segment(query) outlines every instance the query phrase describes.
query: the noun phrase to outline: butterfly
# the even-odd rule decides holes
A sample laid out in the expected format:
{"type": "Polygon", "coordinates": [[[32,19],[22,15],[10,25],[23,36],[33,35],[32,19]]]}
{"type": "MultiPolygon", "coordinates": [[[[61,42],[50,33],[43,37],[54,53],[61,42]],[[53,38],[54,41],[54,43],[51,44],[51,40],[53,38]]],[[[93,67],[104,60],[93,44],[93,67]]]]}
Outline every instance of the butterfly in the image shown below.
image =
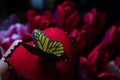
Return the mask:
{"type": "Polygon", "coordinates": [[[41,56],[41,57],[50,61],[57,60],[64,54],[64,49],[63,44],[59,41],[51,41],[48,36],[44,34],[41,30],[35,29],[34,29],[32,33],[32,38],[35,45],[35,46],[30,45],[25,43],[22,43],[23,47],[24,47],[29,51],[34,54],[41,56]]]}

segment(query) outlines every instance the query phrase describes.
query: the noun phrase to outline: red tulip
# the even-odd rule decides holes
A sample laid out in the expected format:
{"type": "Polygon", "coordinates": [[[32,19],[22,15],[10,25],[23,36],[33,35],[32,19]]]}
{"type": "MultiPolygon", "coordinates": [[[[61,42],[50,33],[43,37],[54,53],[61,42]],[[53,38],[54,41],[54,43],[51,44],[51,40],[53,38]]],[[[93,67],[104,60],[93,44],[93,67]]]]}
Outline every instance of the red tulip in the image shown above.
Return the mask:
{"type": "Polygon", "coordinates": [[[104,49],[103,48],[101,45],[96,46],[90,53],[89,52],[88,59],[89,69],[92,73],[97,74],[97,73],[105,70],[107,64],[109,59],[108,54],[108,52],[104,49]],[[92,69],[93,69],[93,70],[92,71],[92,69]]]}
{"type": "Polygon", "coordinates": [[[115,51],[117,51],[119,47],[120,43],[119,41],[120,39],[119,34],[120,36],[118,29],[120,28],[116,26],[111,26],[106,32],[106,34],[100,44],[101,44],[106,51],[109,52],[109,56],[110,58],[114,55],[115,51]]]}
{"type": "Polygon", "coordinates": [[[56,27],[56,21],[54,20],[50,11],[46,11],[39,15],[35,12],[30,10],[30,12],[29,10],[27,14],[28,24],[28,28],[29,32],[31,33],[33,29],[38,28],[36,29],[41,29],[42,30],[48,27],[56,27]],[[31,30],[29,30],[29,29],[30,29],[31,30]]]}
{"type": "Polygon", "coordinates": [[[34,28],[41,29],[41,30],[46,28],[49,27],[56,27],[56,22],[53,18],[51,12],[47,11],[45,12],[40,15],[35,16],[33,23],[34,28]]]}
{"type": "Polygon", "coordinates": [[[24,42],[28,42],[32,40],[32,38],[31,34],[27,33],[25,33],[22,37],[21,35],[21,38],[24,42]]]}
{"type": "MultiPolygon", "coordinates": [[[[60,61],[56,62],[57,61],[53,62],[49,62],[44,59],[44,57],[40,56],[39,57],[35,55],[30,52],[20,44],[17,45],[17,47],[15,47],[10,57],[7,58],[7,62],[8,60],[14,71],[16,72],[22,77],[29,80],[31,79],[32,80],[41,80],[39,79],[44,80],[74,80],[75,64],[75,54],[73,52],[72,44],[68,36],[62,29],[56,28],[48,28],[43,31],[45,35],[47,35],[48,36],[50,40],[55,41],[60,41],[63,45],[64,49],[64,53],[66,57],[66,59],[62,59],[61,57],[60,61]]],[[[31,41],[32,42],[26,43],[31,45],[35,44],[31,41]]],[[[50,55],[49,57],[51,57],[50,55]]]]}
{"type": "Polygon", "coordinates": [[[88,58],[89,64],[92,65],[96,66],[96,68],[99,68],[95,71],[100,71],[98,70],[103,71],[101,69],[105,70],[103,69],[105,68],[107,63],[108,63],[108,61],[115,52],[116,51],[119,44],[118,40],[119,42],[119,35],[117,31],[117,29],[114,25],[113,27],[110,27],[107,31],[105,36],[99,45],[97,46],[89,53],[88,58]]]}
{"type": "Polygon", "coordinates": [[[71,32],[70,37],[75,38],[75,40],[76,40],[74,44],[75,46],[75,51],[78,53],[78,52],[82,54],[79,54],[79,55],[83,54],[81,55],[85,54],[81,52],[85,52],[84,51],[86,47],[86,32],[83,28],[83,30],[79,30],[75,29],[71,32]]]}
{"type": "MultiPolygon", "coordinates": [[[[113,57],[111,56],[116,54],[115,53],[119,48],[119,38],[120,40],[119,35],[119,27],[115,26],[111,26],[106,32],[106,33],[102,40],[98,45],[94,47],[92,51],[90,51],[90,52],[87,56],[89,57],[85,58],[82,58],[80,55],[80,62],[79,60],[80,65],[79,70],[80,68],[79,72],[80,70],[79,75],[80,76],[79,79],[81,80],[82,78],[82,80],[86,79],[87,76],[87,79],[95,79],[93,78],[100,80],[105,79],[109,79],[109,80],[113,79],[114,80],[118,80],[119,76],[118,78],[119,75],[115,74],[119,71],[117,69],[117,72],[115,72],[116,70],[109,67],[109,69],[107,72],[106,68],[108,68],[108,64],[109,60],[113,57]],[[81,76],[85,76],[84,78],[81,76]],[[105,72],[107,73],[104,73],[105,72]],[[88,76],[89,75],[91,76],[88,76]]],[[[116,67],[117,66],[119,66],[119,58],[118,56],[115,60],[116,67]]],[[[74,33],[77,33],[77,30],[75,30],[74,33]]],[[[72,35],[75,36],[75,34],[72,35]]]]}
{"type": "Polygon", "coordinates": [[[78,12],[75,7],[76,7],[74,3],[71,1],[66,1],[64,2],[62,3],[64,4],[59,4],[56,9],[55,16],[54,16],[57,22],[58,26],[59,27],[63,28],[66,32],[68,32],[69,35],[70,33],[73,29],[77,28],[78,25],[80,21],[80,16],[78,12]]]}
{"type": "Polygon", "coordinates": [[[98,80],[120,80],[118,79],[112,75],[108,72],[104,72],[100,73],[97,77],[98,77],[98,80]]]}
{"type": "Polygon", "coordinates": [[[100,12],[95,9],[97,8],[93,8],[92,10],[87,13],[83,16],[83,25],[79,27],[79,29],[72,30],[71,35],[70,33],[70,37],[74,37],[76,40],[76,44],[75,42],[76,48],[77,53],[84,53],[84,55],[87,55],[90,50],[94,47],[96,43],[95,42],[101,38],[97,37],[101,35],[100,31],[101,32],[103,27],[105,23],[105,14],[100,12]]]}
{"type": "Polygon", "coordinates": [[[27,13],[27,17],[28,27],[28,31],[31,33],[34,28],[33,24],[32,26],[34,18],[37,14],[35,10],[29,10],[27,13]]]}

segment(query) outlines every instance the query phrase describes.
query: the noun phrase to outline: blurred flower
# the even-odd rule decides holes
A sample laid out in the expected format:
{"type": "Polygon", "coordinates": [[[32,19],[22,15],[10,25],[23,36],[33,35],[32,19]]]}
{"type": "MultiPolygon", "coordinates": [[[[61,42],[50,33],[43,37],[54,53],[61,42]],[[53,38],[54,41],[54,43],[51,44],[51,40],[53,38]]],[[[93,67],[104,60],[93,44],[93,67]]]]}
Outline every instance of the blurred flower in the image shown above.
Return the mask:
{"type": "Polygon", "coordinates": [[[78,73],[81,73],[79,77],[80,77],[81,80],[82,76],[86,76],[88,78],[84,80],[90,79],[107,80],[105,79],[110,80],[118,80],[120,76],[119,73],[120,75],[119,70],[119,63],[120,65],[119,61],[120,57],[119,56],[115,58],[114,62],[109,62],[109,60],[111,60],[115,54],[118,49],[119,51],[119,44],[120,46],[119,39],[120,41],[119,34],[120,36],[119,31],[119,27],[115,26],[111,26],[106,32],[106,33],[101,42],[91,50],[87,56],[87,58],[84,57],[84,58],[80,56],[80,61],[79,59],[80,67],[80,72],[78,73]],[[81,67],[83,70],[85,71],[81,71],[81,67]],[[84,72],[86,72],[85,74],[81,74],[84,72]],[[89,75],[91,76],[88,76],[89,75]]]}
{"type": "Polygon", "coordinates": [[[33,24],[34,28],[43,29],[47,28],[48,27],[56,27],[56,22],[53,18],[51,12],[47,11],[44,12],[40,15],[35,16],[34,19],[33,24]]]}
{"type": "Polygon", "coordinates": [[[61,4],[58,5],[56,9],[54,18],[56,19],[58,27],[61,27],[62,28],[69,34],[73,29],[77,28],[78,25],[80,21],[80,16],[77,10],[76,11],[76,7],[75,4],[71,1],[68,0],[67,2],[67,0],[61,4]]]}
{"type": "Polygon", "coordinates": [[[35,12],[35,11],[31,10],[27,12],[28,25],[28,29],[30,33],[31,33],[33,29],[38,28],[36,29],[41,29],[41,30],[46,28],[49,27],[56,27],[56,20],[54,20],[50,11],[46,11],[39,15],[35,12]]]}
{"type": "Polygon", "coordinates": [[[105,18],[105,13],[103,13],[96,10],[98,9],[94,8],[92,9],[88,12],[85,14],[84,15],[81,21],[82,25],[78,25],[80,26],[76,29],[72,29],[72,32],[70,33],[70,37],[77,39],[76,40],[75,46],[76,50],[76,52],[80,54],[81,56],[81,54],[86,56],[88,53],[96,44],[95,42],[101,38],[97,37],[101,35],[101,32],[105,24],[106,18],[105,20],[106,16],[105,18]]]}
{"type": "Polygon", "coordinates": [[[27,15],[26,13],[27,17],[26,15],[28,26],[28,31],[31,33],[34,28],[33,24],[32,26],[34,19],[34,18],[37,14],[38,13],[34,10],[31,10],[27,11],[27,15]]]}

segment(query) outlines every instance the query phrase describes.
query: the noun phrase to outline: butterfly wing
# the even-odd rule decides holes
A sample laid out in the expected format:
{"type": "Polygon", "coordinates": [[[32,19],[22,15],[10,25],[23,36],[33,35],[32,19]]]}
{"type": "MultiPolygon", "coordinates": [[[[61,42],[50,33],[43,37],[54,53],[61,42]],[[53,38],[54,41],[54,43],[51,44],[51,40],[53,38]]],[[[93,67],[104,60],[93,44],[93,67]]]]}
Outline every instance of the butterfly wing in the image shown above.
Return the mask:
{"type": "Polygon", "coordinates": [[[51,53],[59,57],[63,55],[64,51],[63,44],[62,46],[61,42],[55,41],[51,41],[49,45],[49,47],[47,51],[49,52],[47,53],[51,53]]]}
{"type": "Polygon", "coordinates": [[[57,56],[58,57],[62,56],[63,52],[64,54],[64,49],[62,43],[58,41],[50,41],[50,39],[41,31],[37,29],[35,29],[34,31],[33,29],[32,36],[33,40],[35,44],[35,46],[47,54],[51,54],[50,53],[53,55],[57,56]]]}
{"type": "Polygon", "coordinates": [[[34,31],[33,29],[32,36],[32,37],[36,47],[40,49],[45,52],[46,52],[50,41],[49,39],[42,31],[35,29],[34,31]]]}
{"type": "Polygon", "coordinates": [[[22,45],[25,49],[31,53],[37,55],[38,56],[42,55],[39,53],[43,53],[43,52],[34,46],[33,46],[29,44],[27,44],[23,42],[21,42],[22,45]]]}
{"type": "Polygon", "coordinates": [[[36,47],[29,44],[27,44],[23,42],[21,42],[22,46],[28,51],[31,53],[40,57],[46,61],[48,62],[49,61],[50,62],[59,61],[59,58],[52,54],[46,54],[42,51],[36,47]]]}

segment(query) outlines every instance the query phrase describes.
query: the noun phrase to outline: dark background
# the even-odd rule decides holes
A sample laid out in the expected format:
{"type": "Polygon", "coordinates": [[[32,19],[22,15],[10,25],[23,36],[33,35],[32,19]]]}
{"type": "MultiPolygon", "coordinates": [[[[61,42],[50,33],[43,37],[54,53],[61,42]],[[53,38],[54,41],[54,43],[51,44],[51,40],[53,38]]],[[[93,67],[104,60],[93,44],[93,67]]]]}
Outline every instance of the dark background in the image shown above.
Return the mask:
{"type": "MultiPolygon", "coordinates": [[[[93,7],[97,7],[98,10],[106,12],[107,16],[107,23],[105,24],[110,25],[116,23],[114,22],[119,22],[120,20],[120,11],[119,7],[120,9],[120,4],[119,0],[71,0],[75,2],[80,13],[84,13],[88,11],[93,7]]],[[[30,3],[30,0],[0,0],[0,18],[4,18],[4,17],[9,15],[18,13],[25,12],[29,9],[33,8],[30,3]]],[[[55,6],[51,9],[54,10],[55,10],[56,5],[61,3],[65,0],[54,0],[54,4],[50,3],[52,5],[53,5],[55,6]]],[[[50,0],[44,0],[44,6],[42,10],[40,10],[40,11],[49,9],[48,5],[45,3],[50,0]]]]}

